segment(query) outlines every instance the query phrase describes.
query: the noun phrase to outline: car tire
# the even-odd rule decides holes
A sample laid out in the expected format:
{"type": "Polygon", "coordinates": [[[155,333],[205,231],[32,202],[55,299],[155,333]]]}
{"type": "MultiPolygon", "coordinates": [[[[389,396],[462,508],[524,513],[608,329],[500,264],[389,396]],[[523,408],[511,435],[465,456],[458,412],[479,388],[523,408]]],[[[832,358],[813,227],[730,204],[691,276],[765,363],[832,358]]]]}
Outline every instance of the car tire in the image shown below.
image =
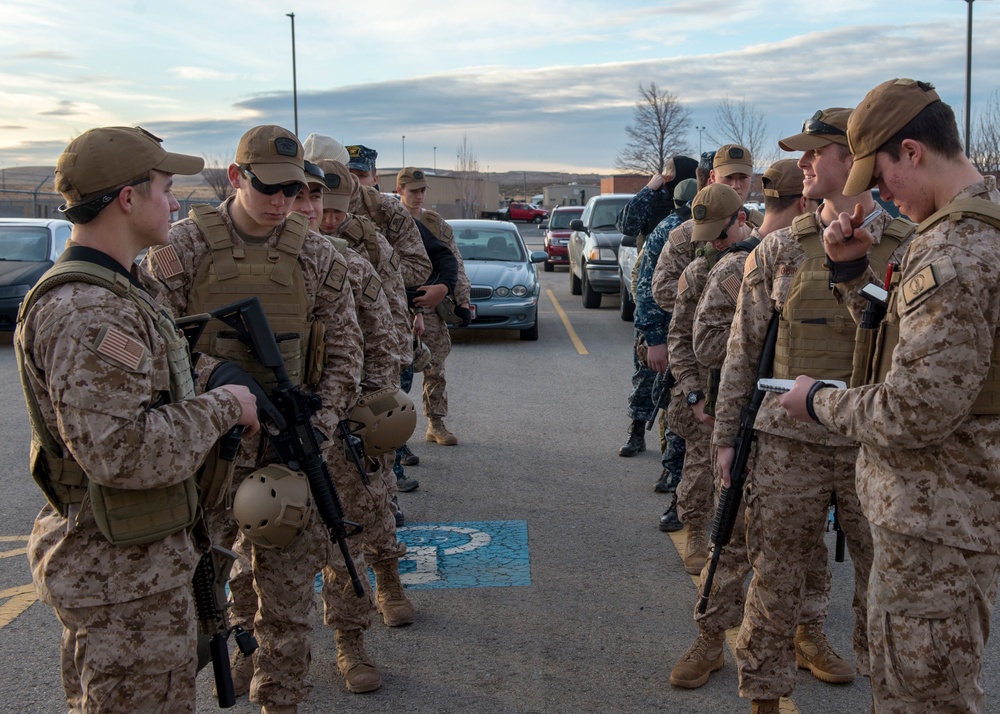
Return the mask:
{"type": "Polygon", "coordinates": [[[594,291],[587,277],[586,268],[584,264],[582,283],[582,301],[584,308],[591,309],[595,309],[600,308],[602,297],[601,293],[594,291]]]}
{"type": "Polygon", "coordinates": [[[535,216],[532,221],[535,225],[541,224],[543,219],[542,216],[535,216]]]}
{"type": "Polygon", "coordinates": [[[630,322],[634,321],[634,316],[635,304],[629,290],[628,285],[620,272],[621,285],[620,316],[623,321],[630,322]]]}
{"type": "Polygon", "coordinates": [[[570,277],[570,291],[572,296],[581,295],[582,290],[581,281],[570,265],[569,275],[570,277]]]}
{"type": "Polygon", "coordinates": [[[536,317],[536,323],[530,327],[520,330],[519,336],[521,341],[538,341],[538,328],[537,315],[536,317]]]}
{"type": "Polygon", "coordinates": [[[554,270],[554,266],[550,261],[546,260],[544,263],[543,268],[544,272],[553,272],[554,270]]]}

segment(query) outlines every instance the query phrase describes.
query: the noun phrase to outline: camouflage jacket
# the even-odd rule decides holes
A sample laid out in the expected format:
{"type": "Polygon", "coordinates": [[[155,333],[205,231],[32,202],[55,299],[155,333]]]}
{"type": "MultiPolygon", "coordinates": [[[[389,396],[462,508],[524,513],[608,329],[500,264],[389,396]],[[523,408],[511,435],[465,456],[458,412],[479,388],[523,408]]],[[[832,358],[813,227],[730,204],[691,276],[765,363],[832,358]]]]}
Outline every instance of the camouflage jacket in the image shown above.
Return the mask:
{"type": "MultiPolygon", "coordinates": [[[[859,496],[867,518],[888,529],[962,549],[1000,554],[1000,416],[973,416],[968,413],[987,376],[1000,319],[1000,231],[974,218],[949,218],[928,229],[919,226],[901,264],[900,296],[896,304],[899,321],[899,342],[893,354],[891,368],[883,383],[847,390],[822,389],[814,398],[814,409],[821,423],[861,444],[857,480],[859,496]]],[[[961,190],[956,199],[977,197],[1000,203],[995,180],[991,177],[961,190]]],[[[840,288],[860,287],[865,278],[840,288]]]]}
{"type": "Polygon", "coordinates": [[[696,309],[706,283],[709,269],[707,260],[703,257],[697,257],[684,269],[678,282],[677,297],[667,343],[670,369],[677,382],[677,388],[682,396],[694,391],[705,391],[707,387],[708,370],[700,366],[695,356],[693,338],[693,329],[696,309]]]}
{"type": "Polygon", "coordinates": [[[415,287],[425,284],[432,271],[432,267],[415,224],[406,208],[394,197],[379,194],[379,208],[374,213],[369,209],[362,192],[366,189],[352,176],[354,187],[349,206],[349,213],[364,216],[373,220],[400,258],[400,267],[406,287],[415,287]]]}
{"type": "Polygon", "coordinates": [[[635,327],[644,334],[647,344],[651,346],[665,344],[672,310],[664,310],[654,300],[652,283],[654,271],[668,237],[672,230],[681,224],[681,219],[679,213],[672,213],[660,222],[647,238],[640,256],[634,295],[635,304],[634,321],[635,327]]]}
{"type": "Polygon", "coordinates": [[[658,306],[667,313],[673,312],[675,300],[677,296],[677,282],[681,274],[695,257],[695,247],[691,241],[693,230],[693,221],[688,219],[671,231],[664,247],[661,251],[655,265],[652,281],[652,295],[658,306]]]}
{"type": "Polygon", "coordinates": [[[343,254],[348,264],[348,276],[357,312],[357,318],[364,342],[363,380],[365,384],[364,392],[395,385],[399,382],[400,349],[399,338],[393,324],[391,311],[380,279],[369,260],[354,249],[347,247],[343,254]]]}

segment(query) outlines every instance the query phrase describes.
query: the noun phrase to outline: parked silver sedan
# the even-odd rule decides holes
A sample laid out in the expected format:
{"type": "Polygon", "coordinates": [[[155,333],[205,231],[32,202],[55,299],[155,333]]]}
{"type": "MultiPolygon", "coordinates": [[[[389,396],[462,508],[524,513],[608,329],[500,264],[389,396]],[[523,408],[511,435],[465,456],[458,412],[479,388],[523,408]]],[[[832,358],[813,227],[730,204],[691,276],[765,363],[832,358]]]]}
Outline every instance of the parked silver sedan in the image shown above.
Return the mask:
{"type": "Polygon", "coordinates": [[[522,340],[538,340],[537,306],[540,289],[535,263],[545,262],[547,256],[544,251],[528,251],[515,225],[504,221],[466,219],[449,220],[471,287],[472,328],[518,329],[522,340]]]}

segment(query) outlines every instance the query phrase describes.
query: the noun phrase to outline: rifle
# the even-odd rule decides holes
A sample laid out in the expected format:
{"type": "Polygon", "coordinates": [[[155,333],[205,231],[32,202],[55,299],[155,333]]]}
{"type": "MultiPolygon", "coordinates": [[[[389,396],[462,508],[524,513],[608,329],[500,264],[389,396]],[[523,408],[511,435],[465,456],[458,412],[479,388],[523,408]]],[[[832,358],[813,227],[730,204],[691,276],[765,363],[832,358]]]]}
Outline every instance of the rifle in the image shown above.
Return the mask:
{"type": "MultiPolygon", "coordinates": [[[[723,547],[729,544],[742,500],[743,491],[746,480],[746,468],[755,438],[754,423],[766,393],[755,385],[750,401],[741,412],[739,431],[736,441],[734,459],[730,474],[731,486],[722,488],[712,530],[713,551],[698,607],[699,614],[705,612],[715,574],[723,547]]],[[[779,319],[779,313],[775,312],[772,316],[765,339],[757,372],[758,379],[767,378],[772,374],[779,319]]]]}
{"type": "Polygon", "coordinates": [[[652,392],[654,409],[650,418],[646,423],[646,430],[650,431],[655,423],[660,409],[666,409],[670,401],[670,391],[677,382],[669,368],[666,372],[658,372],[655,377],[651,392],[652,392]]]}
{"type": "MultiPolygon", "coordinates": [[[[232,551],[212,544],[203,521],[195,528],[194,538],[201,555],[193,576],[193,589],[196,613],[199,621],[199,671],[206,662],[202,646],[203,638],[208,637],[208,652],[212,662],[218,700],[220,708],[231,708],[235,703],[228,646],[229,634],[235,634],[236,644],[245,656],[249,656],[259,647],[253,635],[240,626],[230,628],[226,612],[229,605],[225,588],[231,568],[237,557],[232,551]]],[[[222,437],[219,458],[228,461],[234,460],[239,448],[243,427],[239,425],[222,437]]]]}
{"type": "Polygon", "coordinates": [[[220,308],[211,313],[213,317],[221,320],[236,331],[240,340],[247,344],[260,364],[272,370],[278,383],[269,397],[275,408],[265,412],[268,437],[280,460],[291,469],[303,472],[307,478],[313,500],[322,521],[343,555],[356,595],[363,598],[364,590],[348,547],[347,538],[361,534],[363,526],[345,519],[343,505],[334,485],[328,467],[322,454],[316,432],[311,423],[311,418],[322,406],[320,396],[307,393],[292,384],[284,365],[282,356],[259,299],[253,296],[220,308]]]}
{"type": "Polygon", "coordinates": [[[839,510],[836,491],[831,492],[831,500],[830,505],[833,509],[832,516],[832,527],[836,534],[835,555],[835,562],[841,563],[845,561],[846,536],[841,527],[839,519],[839,510]]]}

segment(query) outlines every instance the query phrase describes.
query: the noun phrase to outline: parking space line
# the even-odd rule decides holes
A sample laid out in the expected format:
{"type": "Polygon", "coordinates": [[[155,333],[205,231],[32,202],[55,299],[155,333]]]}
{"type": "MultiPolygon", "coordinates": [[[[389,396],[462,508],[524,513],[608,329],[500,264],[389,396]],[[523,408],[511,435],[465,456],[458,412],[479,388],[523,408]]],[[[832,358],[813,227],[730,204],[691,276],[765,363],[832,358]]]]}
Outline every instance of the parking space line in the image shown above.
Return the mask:
{"type": "Polygon", "coordinates": [[[553,304],[558,315],[563,323],[569,337],[573,343],[579,355],[588,355],[589,353],[575,331],[567,315],[561,307],[558,301],[550,289],[546,289],[546,294],[553,304]]]}
{"type": "Polygon", "coordinates": [[[26,546],[25,548],[20,548],[2,551],[0,551],[0,559],[11,557],[19,555],[23,555],[27,554],[27,550],[26,546]]]}
{"type": "MultiPolygon", "coordinates": [[[[688,528],[686,527],[679,531],[668,533],[678,553],[682,558],[686,548],[688,528]]],[[[730,659],[735,667],[735,659],[736,639],[740,628],[737,626],[726,630],[726,641],[730,650],[730,659]]],[[[781,714],[801,714],[801,711],[790,697],[784,697],[780,699],[779,706],[781,714]]],[[[689,575],[699,596],[702,592],[701,575],[689,575]]]]}
{"type": "Polygon", "coordinates": [[[9,624],[37,600],[37,594],[33,583],[15,587],[0,591],[0,599],[10,598],[0,606],[0,629],[9,624]]]}

